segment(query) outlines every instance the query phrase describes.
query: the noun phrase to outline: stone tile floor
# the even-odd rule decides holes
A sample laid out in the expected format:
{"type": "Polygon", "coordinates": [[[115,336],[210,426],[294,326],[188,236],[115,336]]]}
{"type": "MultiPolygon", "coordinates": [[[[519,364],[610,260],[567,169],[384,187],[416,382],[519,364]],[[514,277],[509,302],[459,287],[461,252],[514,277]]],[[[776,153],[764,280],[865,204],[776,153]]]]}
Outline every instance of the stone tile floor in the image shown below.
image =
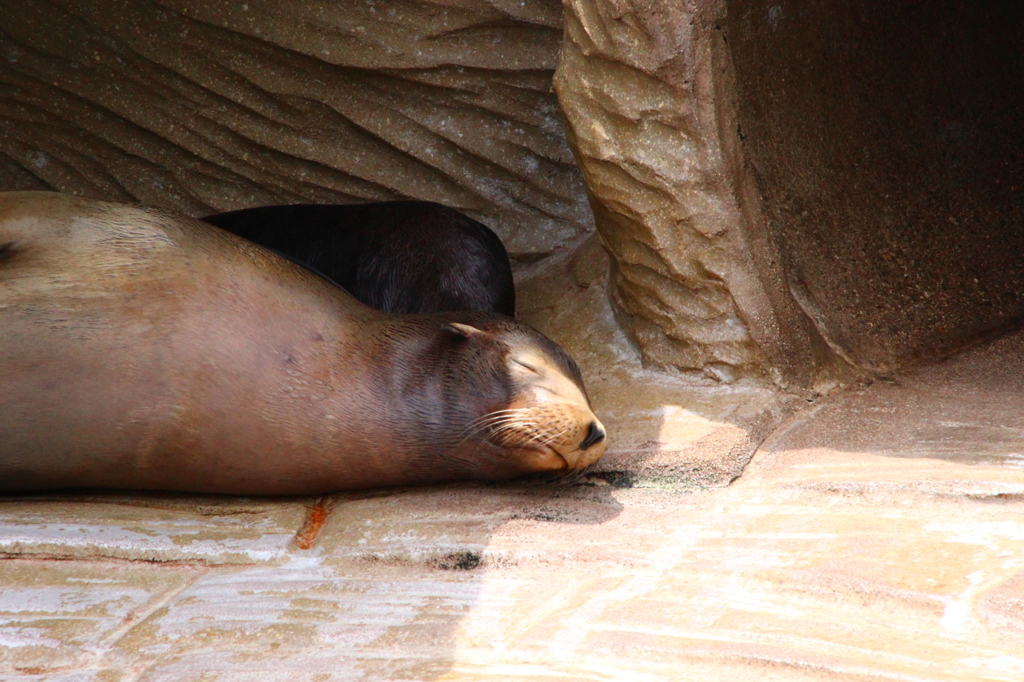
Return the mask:
{"type": "Polygon", "coordinates": [[[577,301],[553,311],[540,303],[523,310],[579,357],[599,412],[613,435],[610,451],[591,475],[576,482],[449,486],[346,494],[320,500],[93,493],[12,496],[0,499],[0,680],[259,680],[758,680],[1023,680],[1024,671],[1024,334],[1016,334],[904,376],[847,389],[813,402],[752,387],[720,388],[690,385],[639,369],[602,308],[601,284],[578,283],[577,301]],[[304,525],[316,511],[328,512],[320,530],[304,525]]]}

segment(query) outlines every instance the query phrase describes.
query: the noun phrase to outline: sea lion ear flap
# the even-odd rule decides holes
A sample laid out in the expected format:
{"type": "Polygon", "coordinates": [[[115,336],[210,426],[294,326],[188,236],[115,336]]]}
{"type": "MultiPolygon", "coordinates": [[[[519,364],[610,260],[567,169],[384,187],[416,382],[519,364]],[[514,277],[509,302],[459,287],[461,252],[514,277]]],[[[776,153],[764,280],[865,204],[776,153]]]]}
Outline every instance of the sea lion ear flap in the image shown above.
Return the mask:
{"type": "Polygon", "coordinates": [[[467,324],[454,322],[442,325],[442,329],[448,332],[468,339],[479,338],[490,336],[489,333],[467,324]]]}

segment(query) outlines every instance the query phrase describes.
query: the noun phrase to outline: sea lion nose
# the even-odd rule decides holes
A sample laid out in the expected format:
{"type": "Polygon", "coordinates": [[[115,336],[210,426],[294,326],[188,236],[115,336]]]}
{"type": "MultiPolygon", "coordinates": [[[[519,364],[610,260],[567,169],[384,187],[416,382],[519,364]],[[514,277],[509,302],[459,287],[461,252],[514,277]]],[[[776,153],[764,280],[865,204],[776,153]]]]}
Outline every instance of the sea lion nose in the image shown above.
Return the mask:
{"type": "Polygon", "coordinates": [[[580,445],[580,449],[585,450],[597,443],[602,441],[606,436],[605,430],[598,425],[596,421],[591,421],[589,425],[587,433],[580,445]]]}

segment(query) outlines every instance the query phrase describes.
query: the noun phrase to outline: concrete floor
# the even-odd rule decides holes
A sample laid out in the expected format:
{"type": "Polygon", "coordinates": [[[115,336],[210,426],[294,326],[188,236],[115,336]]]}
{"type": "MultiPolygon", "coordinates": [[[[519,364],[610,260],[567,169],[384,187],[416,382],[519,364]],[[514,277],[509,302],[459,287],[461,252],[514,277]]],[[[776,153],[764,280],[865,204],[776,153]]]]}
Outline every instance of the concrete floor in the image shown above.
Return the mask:
{"type": "Polygon", "coordinates": [[[1014,334],[932,366],[886,381],[850,388],[814,402],[753,387],[698,386],[642,370],[610,320],[599,269],[588,259],[522,283],[523,316],[562,342],[580,360],[598,412],[612,435],[609,452],[589,476],[570,484],[458,485],[341,495],[323,500],[120,494],[28,495],[0,500],[0,680],[604,680],[1023,680],[1024,667],[1024,333],[1014,334]],[[320,530],[305,526],[312,510],[330,510],[320,530]]]}

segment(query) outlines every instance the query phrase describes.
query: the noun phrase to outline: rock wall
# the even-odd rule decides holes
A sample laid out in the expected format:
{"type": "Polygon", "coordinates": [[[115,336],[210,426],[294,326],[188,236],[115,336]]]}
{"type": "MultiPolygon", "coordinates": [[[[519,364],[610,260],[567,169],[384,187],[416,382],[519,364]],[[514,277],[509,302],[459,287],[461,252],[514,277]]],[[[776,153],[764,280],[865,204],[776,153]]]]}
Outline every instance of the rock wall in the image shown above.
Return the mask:
{"type": "Polygon", "coordinates": [[[566,0],[566,31],[556,83],[577,158],[588,184],[598,229],[612,255],[612,299],[620,319],[649,363],[726,379],[767,376],[783,386],[824,387],[851,371],[886,372],[952,352],[1024,319],[1024,191],[1024,111],[1015,99],[1024,86],[1024,6],[1003,0],[922,4],[909,1],[864,7],[832,0],[808,4],[797,0],[666,1],[566,0]]]}
{"type": "Polygon", "coordinates": [[[0,0],[0,189],[55,189],[98,198],[154,204],[195,214],[273,203],[375,200],[410,197],[439,201],[465,210],[498,231],[514,255],[530,260],[576,242],[593,227],[581,180],[565,142],[551,80],[561,40],[561,9],[557,0],[501,1],[311,2],[288,0],[213,3],[196,0],[0,0]]]}
{"type": "Polygon", "coordinates": [[[738,143],[732,97],[732,70],[721,27],[726,8],[720,2],[607,2],[603,0],[565,0],[566,31],[555,83],[569,125],[570,139],[590,192],[598,229],[612,256],[612,297],[620,322],[639,347],[646,363],[727,381],[743,378],[770,379],[781,385],[809,386],[822,381],[832,359],[804,313],[794,304],[773,245],[767,240],[757,191],[738,143]]]}
{"type": "Polygon", "coordinates": [[[737,79],[737,92],[745,149],[756,169],[772,238],[782,256],[793,292],[835,349],[867,370],[884,372],[955,350],[1024,317],[1024,113],[1019,94],[1024,88],[1024,5],[1003,0],[854,4],[833,0],[729,0],[727,31],[737,79]]]}
{"type": "Polygon", "coordinates": [[[1012,100],[1024,85],[1024,9],[1006,0],[856,7],[833,0],[809,4],[788,0],[397,0],[391,1],[0,0],[0,189],[56,189],[99,198],[155,204],[197,214],[263,204],[424,198],[461,208],[496,229],[520,264],[575,247],[597,228],[612,265],[609,292],[618,321],[647,364],[711,381],[755,380],[793,389],[823,389],[860,371],[884,372],[955,350],[1024,318],[1024,193],[1024,110],[1012,100]]]}

